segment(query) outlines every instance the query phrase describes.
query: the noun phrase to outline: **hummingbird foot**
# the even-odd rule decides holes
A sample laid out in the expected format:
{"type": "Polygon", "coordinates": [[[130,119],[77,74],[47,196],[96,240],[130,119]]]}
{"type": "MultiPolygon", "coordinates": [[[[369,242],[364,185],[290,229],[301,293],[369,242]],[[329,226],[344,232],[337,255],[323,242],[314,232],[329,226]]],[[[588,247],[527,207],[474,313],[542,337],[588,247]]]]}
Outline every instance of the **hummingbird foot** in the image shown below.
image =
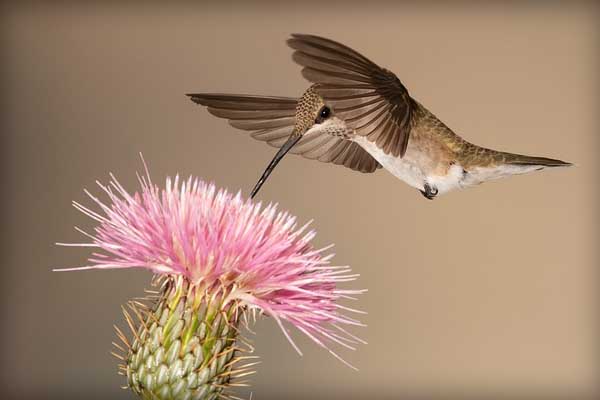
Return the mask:
{"type": "Polygon", "coordinates": [[[430,200],[432,200],[436,197],[438,193],[438,189],[435,187],[430,185],[429,183],[425,182],[424,185],[424,189],[420,191],[423,196],[430,200]]]}

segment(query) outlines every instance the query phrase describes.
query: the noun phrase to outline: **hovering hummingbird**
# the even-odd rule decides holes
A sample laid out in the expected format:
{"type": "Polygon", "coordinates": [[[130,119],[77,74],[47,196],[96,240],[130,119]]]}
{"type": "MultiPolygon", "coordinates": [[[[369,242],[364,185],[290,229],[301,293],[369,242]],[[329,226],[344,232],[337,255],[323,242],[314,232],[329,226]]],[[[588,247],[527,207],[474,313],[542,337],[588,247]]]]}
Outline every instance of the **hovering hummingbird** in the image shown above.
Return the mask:
{"type": "Polygon", "coordinates": [[[202,93],[188,95],[195,103],[205,106],[211,114],[228,120],[233,127],[251,132],[250,136],[279,149],[252,191],[251,197],[255,196],[274,168],[287,152],[299,154],[307,158],[341,165],[365,173],[371,173],[382,167],[398,178],[417,189],[429,200],[454,189],[470,187],[486,181],[548,168],[573,165],[560,160],[502,152],[477,146],[462,139],[411,96],[395,74],[377,65],[359,53],[344,45],[322,37],[295,33],[286,42],[294,50],[293,60],[302,66],[302,75],[313,84],[300,98],[202,93]]]}

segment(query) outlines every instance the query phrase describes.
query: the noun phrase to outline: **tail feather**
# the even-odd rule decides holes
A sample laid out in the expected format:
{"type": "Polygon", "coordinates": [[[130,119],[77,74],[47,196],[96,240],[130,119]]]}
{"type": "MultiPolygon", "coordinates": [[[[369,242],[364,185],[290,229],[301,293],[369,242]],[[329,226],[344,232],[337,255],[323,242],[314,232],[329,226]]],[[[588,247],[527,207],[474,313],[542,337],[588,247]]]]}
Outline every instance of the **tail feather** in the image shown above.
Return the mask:
{"type": "Polygon", "coordinates": [[[496,151],[485,149],[493,154],[492,158],[493,162],[490,164],[485,164],[465,169],[466,173],[461,184],[464,187],[479,184],[488,181],[511,176],[529,173],[551,167],[567,167],[574,164],[560,160],[543,157],[530,156],[496,151]]]}
{"type": "Polygon", "coordinates": [[[560,160],[543,157],[531,156],[508,153],[504,153],[504,163],[511,165],[528,166],[553,167],[565,167],[572,166],[572,163],[560,160]]]}

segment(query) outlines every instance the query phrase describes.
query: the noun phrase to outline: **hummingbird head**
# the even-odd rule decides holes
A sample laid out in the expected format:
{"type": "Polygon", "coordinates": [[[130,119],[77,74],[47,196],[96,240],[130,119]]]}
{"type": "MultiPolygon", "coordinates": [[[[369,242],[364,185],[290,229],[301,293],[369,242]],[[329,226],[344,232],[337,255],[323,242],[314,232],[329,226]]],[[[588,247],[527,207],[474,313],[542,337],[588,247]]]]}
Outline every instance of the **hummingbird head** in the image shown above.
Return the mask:
{"type": "Polygon", "coordinates": [[[333,110],[315,90],[316,85],[312,85],[309,89],[307,89],[299,100],[296,108],[295,121],[295,125],[292,133],[288,139],[281,147],[267,167],[251,193],[251,198],[255,197],[261,187],[280,160],[304,137],[322,134],[326,134],[334,136],[343,136],[347,135],[348,130],[344,121],[335,116],[333,110]]]}
{"type": "Polygon", "coordinates": [[[344,121],[335,116],[333,108],[325,102],[325,101],[315,90],[318,85],[312,85],[303,95],[299,101],[296,110],[296,124],[292,136],[296,134],[302,137],[311,135],[322,134],[327,134],[333,136],[346,136],[348,130],[344,121]]]}

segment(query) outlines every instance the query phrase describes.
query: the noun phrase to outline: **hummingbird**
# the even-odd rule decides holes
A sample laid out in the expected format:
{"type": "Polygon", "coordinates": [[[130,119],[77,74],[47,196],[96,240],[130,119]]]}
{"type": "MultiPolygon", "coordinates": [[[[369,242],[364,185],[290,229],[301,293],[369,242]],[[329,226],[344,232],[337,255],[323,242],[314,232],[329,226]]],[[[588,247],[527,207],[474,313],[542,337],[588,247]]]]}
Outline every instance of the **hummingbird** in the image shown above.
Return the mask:
{"type": "Polygon", "coordinates": [[[227,119],[233,127],[250,132],[250,136],[279,149],[250,193],[253,199],[279,162],[288,152],[312,159],[344,166],[363,173],[372,173],[383,167],[393,175],[416,189],[426,198],[431,200],[450,191],[474,186],[490,180],[555,167],[565,167],[573,164],[555,159],[504,152],[478,146],[467,141],[456,134],[425,107],[411,96],[405,86],[394,73],[376,64],[358,52],[338,42],[319,36],[293,33],[286,43],[294,50],[292,59],[302,67],[302,75],[313,84],[299,98],[212,93],[188,94],[192,101],[207,108],[208,112],[218,117],[227,119]]]}

